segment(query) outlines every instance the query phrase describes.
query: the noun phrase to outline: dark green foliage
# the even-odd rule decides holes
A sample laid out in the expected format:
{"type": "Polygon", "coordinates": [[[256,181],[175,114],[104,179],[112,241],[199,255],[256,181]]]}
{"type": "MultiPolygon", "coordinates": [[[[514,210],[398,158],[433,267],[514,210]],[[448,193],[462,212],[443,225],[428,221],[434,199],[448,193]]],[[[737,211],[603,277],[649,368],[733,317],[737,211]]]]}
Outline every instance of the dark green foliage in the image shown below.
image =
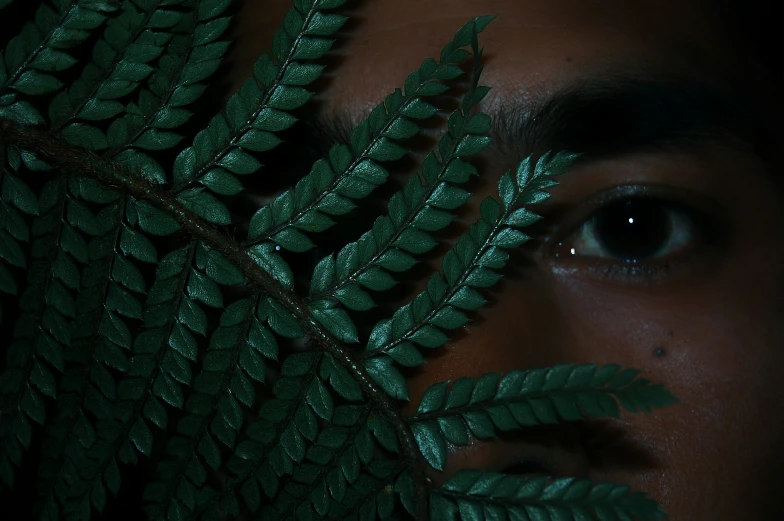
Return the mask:
{"type": "Polygon", "coordinates": [[[540,425],[603,417],[617,418],[620,414],[616,398],[628,412],[651,412],[651,407],[661,407],[674,403],[671,395],[659,385],[655,385],[644,379],[635,379],[639,371],[627,369],[623,371],[616,365],[608,365],[601,368],[590,364],[581,366],[567,365],[524,371],[513,371],[503,375],[489,373],[477,379],[459,378],[449,386],[449,382],[435,383],[424,393],[416,413],[409,421],[421,453],[434,468],[442,470],[447,457],[446,450],[447,442],[456,445],[466,445],[472,437],[483,439],[496,437],[496,430],[509,431],[540,425]]]}
{"type": "MultiPolygon", "coordinates": [[[[483,113],[472,114],[472,110],[485,96],[488,89],[477,84],[481,71],[481,55],[475,36],[472,42],[474,61],[473,81],[471,87],[463,97],[461,108],[450,115],[446,132],[439,141],[438,154],[431,152],[423,162],[421,176],[412,176],[403,189],[390,198],[386,215],[378,218],[371,229],[358,240],[345,246],[336,256],[330,255],[319,262],[314,271],[310,291],[312,300],[334,297],[349,309],[364,311],[376,305],[364,288],[383,290],[395,283],[389,272],[402,273],[413,267],[417,262],[414,256],[430,250],[438,243],[428,234],[442,229],[454,219],[452,212],[470,197],[469,193],[455,186],[468,180],[477,170],[465,159],[480,152],[489,142],[489,118],[483,113]]],[[[401,117],[394,121],[395,137],[409,138],[419,131],[418,126],[409,119],[401,117]]],[[[456,78],[461,69],[453,69],[456,78]]]]}
{"type": "Polygon", "coordinates": [[[345,0],[295,0],[266,55],[259,57],[251,77],[201,131],[187,126],[227,48],[231,0],[45,0],[0,53],[0,291],[17,299],[0,317],[10,336],[0,382],[0,493],[32,496],[28,514],[42,520],[86,520],[103,514],[130,489],[127,470],[136,466],[142,492],[133,498],[150,519],[384,519],[404,516],[461,519],[656,519],[662,513],[652,501],[621,486],[570,479],[526,478],[464,470],[439,488],[424,478],[427,466],[443,469],[449,447],[536,425],[619,415],[618,403],[632,413],[675,402],[666,390],[616,366],[560,366],[433,384],[411,418],[401,415],[398,400],[409,399],[403,368],[419,366],[486,302],[482,292],[499,281],[509,253],[529,239],[522,230],[539,219],[533,210],[577,156],[563,152],[527,159],[498,182],[498,197],[483,201],[479,218],[457,242],[422,292],[374,327],[369,338],[357,327],[359,314],[385,302],[387,291],[438,243],[438,235],[472,194],[460,187],[478,172],[471,162],[489,143],[490,119],[476,109],[489,90],[479,84],[482,67],[478,35],[493,17],[474,18],[445,46],[438,61],[429,58],[353,130],[347,143],[335,145],[305,176],[241,224],[229,210],[233,196],[244,192],[247,179],[280,171],[261,171],[264,154],[282,142],[279,134],[298,123],[292,112],[304,106],[345,17],[335,11],[345,0]],[[360,238],[303,267],[285,259],[316,247],[322,232],[339,223],[389,177],[387,168],[408,152],[407,143],[438,110],[434,103],[460,79],[466,66],[472,73],[458,109],[448,116],[446,130],[419,169],[389,201],[384,212],[360,238]],[[300,278],[310,287],[306,298],[294,288],[300,278]]]}
{"type": "Polygon", "coordinates": [[[565,478],[550,480],[544,477],[525,478],[470,470],[461,470],[443,486],[431,493],[430,518],[435,521],[462,519],[505,518],[518,519],[573,519],[579,521],[597,519],[602,521],[617,519],[662,519],[666,517],[653,501],[645,498],[639,493],[630,493],[628,487],[606,483],[595,485],[585,479],[565,478]]]}

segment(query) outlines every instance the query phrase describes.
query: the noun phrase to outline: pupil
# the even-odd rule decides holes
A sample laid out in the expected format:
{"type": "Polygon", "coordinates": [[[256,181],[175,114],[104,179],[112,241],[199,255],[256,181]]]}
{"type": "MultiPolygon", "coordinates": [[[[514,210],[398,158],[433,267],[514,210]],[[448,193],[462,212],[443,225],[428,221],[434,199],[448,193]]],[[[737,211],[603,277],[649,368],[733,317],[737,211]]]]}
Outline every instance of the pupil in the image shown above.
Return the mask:
{"type": "Polygon", "coordinates": [[[638,199],[630,199],[609,205],[597,215],[595,223],[595,230],[598,240],[611,255],[628,262],[632,262],[655,255],[663,246],[669,235],[669,223],[665,209],[662,204],[654,200],[638,199]]]}

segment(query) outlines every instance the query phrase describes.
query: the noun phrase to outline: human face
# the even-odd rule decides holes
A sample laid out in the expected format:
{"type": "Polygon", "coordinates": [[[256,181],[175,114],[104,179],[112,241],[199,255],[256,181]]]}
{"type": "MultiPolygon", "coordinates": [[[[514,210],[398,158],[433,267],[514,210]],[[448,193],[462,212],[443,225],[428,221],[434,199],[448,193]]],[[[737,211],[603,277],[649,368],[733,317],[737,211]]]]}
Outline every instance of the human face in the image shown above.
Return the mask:
{"type": "MultiPolygon", "coordinates": [[[[553,472],[627,484],[651,494],[675,521],[756,520],[784,519],[779,490],[784,483],[784,406],[779,375],[784,363],[783,249],[781,194],[772,177],[782,174],[747,149],[708,139],[685,146],[644,148],[599,154],[577,164],[538,211],[547,216],[549,241],[523,250],[500,286],[492,294],[493,305],[477,314],[468,331],[438,353],[410,380],[411,404],[416,404],[423,391],[435,381],[565,363],[614,363],[643,370],[643,377],[664,384],[681,402],[650,415],[627,415],[605,424],[619,443],[588,454],[580,445],[549,444],[536,437],[509,437],[456,450],[439,480],[462,467],[501,471],[527,458],[541,458],[553,472]],[[642,265],[661,268],[645,275],[606,255],[580,221],[590,216],[594,197],[611,191],[622,200],[630,195],[622,190],[652,190],[651,196],[680,204],[686,210],[667,213],[670,224],[680,232],[681,248],[642,265]],[[707,213],[709,225],[702,235],[688,223],[692,207],[707,213]]],[[[479,14],[496,13],[500,15],[480,37],[487,59],[483,83],[493,88],[482,108],[492,114],[509,106],[541,102],[556,93],[595,77],[674,76],[732,92],[754,112],[761,106],[779,107],[757,70],[723,41],[718,20],[702,2],[683,0],[473,0],[372,0],[356,10],[358,22],[344,40],[339,66],[321,96],[324,112],[357,121],[426,57],[435,55],[465,21],[479,14]]],[[[248,70],[253,57],[266,46],[288,2],[247,2],[240,21],[241,40],[236,55],[238,76],[248,70]]],[[[495,178],[521,158],[508,156],[489,162],[476,192],[491,194],[495,178]]],[[[478,209],[474,204],[460,218],[470,222],[478,209]]]]}

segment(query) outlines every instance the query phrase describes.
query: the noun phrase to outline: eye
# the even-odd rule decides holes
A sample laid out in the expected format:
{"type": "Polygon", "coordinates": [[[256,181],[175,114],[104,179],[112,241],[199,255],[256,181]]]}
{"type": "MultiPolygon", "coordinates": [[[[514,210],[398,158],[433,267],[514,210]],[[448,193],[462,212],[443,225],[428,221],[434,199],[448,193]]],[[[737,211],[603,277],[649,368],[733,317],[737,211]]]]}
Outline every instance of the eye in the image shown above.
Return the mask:
{"type": "Polygon", "coordinates": [[[562,213],[552,211],[540,222],[541,232],[532,234],[540,237],[541,252],[554,262],[554,267],[574,273],[579,272],[591,277],[623,284],[647,283],[664,279],[683,280],[681,276],[705,275],[724,258],[730,247],[731,239],[731,224],[727,219],[728,210],[715,200],[699,192],[669,186],[653,185],[620,185],[595,193],[575,206],[562,213]]]}
{"type": "Polygon", "coordinates": [[[600,208],[559,244],[557,255],[571,255],[603,259],[625,263],[637,263],[662,259],[675,255],[688,249],[700,240],[702,234],[695,215],[690,215],[688,210],[672,203],[652,198],[629,198],[608,203],[600,208]]]}

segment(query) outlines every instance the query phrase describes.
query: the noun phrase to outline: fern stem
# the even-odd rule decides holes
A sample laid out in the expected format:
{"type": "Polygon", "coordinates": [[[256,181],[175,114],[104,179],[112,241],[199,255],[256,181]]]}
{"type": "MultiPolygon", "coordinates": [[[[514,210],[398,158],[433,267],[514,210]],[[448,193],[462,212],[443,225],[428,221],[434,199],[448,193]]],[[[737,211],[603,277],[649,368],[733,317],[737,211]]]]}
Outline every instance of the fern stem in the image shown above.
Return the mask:
{"type": "Polygon", "coordinates": [[[221,253],[243,272],[254,288],[275,299],[295,316],[307,334],[351,373],[371,401],[395,428],[406,463],[416,484],[418,519],[427,519],[427,496],[423,485],[425,481],[424,468],[420,461],[416,444],[413,435],[394,405],[383,390],[372,380],[362,365],[355,360],[340,343],[318,323],[309,311],[307,303],[297,295],[287,290],[256,263],[232,238],[185,207],[170,195],[151,183],[116,166],[90,152],[67,145],[52,135],[32,129],[18,126],[10,120],[0,120],[0,138],[46,157],[54,165],[92,177],[103,184],[126,192],[139,199],[144,199],[175,218],[185,232],[221,253]]]}

